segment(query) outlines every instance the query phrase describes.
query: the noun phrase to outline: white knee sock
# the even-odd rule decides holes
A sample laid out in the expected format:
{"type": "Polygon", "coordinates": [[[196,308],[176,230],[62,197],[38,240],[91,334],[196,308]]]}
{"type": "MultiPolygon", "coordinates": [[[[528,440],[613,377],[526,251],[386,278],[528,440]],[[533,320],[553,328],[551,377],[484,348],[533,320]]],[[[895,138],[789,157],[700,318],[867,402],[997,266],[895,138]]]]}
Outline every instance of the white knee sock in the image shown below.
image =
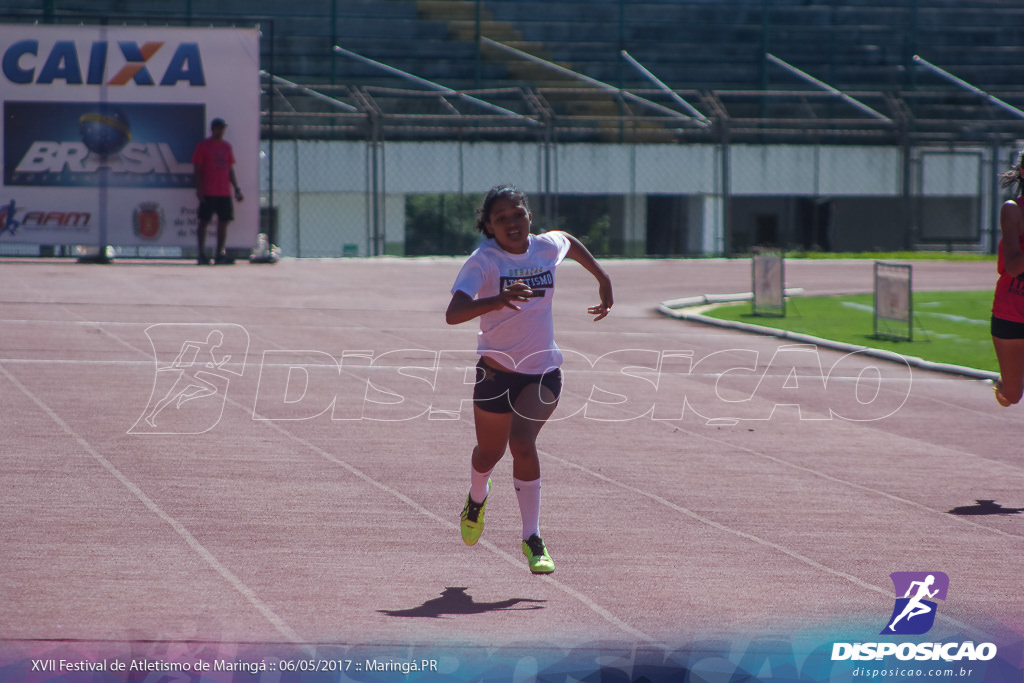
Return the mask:
{"type": "Polygon", "coordinates": [[[485,500],[489,493],[490,488],[488,484],[490,476],[493,471],[493,468],[484,473],[477,472],[471,465],[471,485],[470,496],[474,502],[481,503],[485,500]]]}
{"type": "Polygon", "coordinates": [[[532,481],[513,480],[522,517],[523,540],[527,540],[530,536],[535,534],[539,536],[539,525],[541,494],[541,482],[539,478],[532,481]]]}

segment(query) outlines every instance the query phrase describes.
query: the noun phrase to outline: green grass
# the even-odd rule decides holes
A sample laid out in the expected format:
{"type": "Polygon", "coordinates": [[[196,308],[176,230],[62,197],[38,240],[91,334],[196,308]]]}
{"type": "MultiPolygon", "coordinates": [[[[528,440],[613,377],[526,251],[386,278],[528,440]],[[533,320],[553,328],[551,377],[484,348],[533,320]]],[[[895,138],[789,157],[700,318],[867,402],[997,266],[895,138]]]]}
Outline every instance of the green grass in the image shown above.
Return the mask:
{"type": "Polygon", "coordinates": [[[753,324],[807,334],[817,337],[892,351],[907,356],[915,356],[929,361],[963,366],[988,371],[998,371],[989,328],[992,298],[991,290],[962,292],[914,292],[913,297],[913,341],[894,341],[874,337],[873,294],[805,298],[799,297],[788,299],[785,318],[752,315],[750,302],[720,306],[705,313],[710,317],[753,324]]]}

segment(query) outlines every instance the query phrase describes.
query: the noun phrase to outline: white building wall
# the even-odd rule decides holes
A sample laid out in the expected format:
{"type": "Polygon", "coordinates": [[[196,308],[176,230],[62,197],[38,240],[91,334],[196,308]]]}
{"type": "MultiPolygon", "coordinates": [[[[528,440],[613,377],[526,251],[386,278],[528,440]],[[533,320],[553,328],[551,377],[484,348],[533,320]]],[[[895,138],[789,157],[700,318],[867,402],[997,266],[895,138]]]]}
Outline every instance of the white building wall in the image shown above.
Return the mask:
{"type": "Polygon", "coordinates": [[[898,196],[902,190],[900,149],[887,147],[859,147],[767,146],[733,145],[730,149],[730,188],[733,196],[762,196],[766,195],[789,196],[898,196]]]}
{"type": "MultiPolygon", "coordinates": [[[[378,218],[388,253],[403,253],[404,195],[412,193],[484,194],[491,186],[510,182],[531,193],[621,195],[626,202],[617,213],[624,222],[620,235],[636,249],[645,235],[645,196],[657,194],[689,195],[692,205],[687,218],[687,242],[710,254],[723,253],[725,229],[722,202],[722,147],[714,145],[563,144],[547,148],[539,143],[387,142],[378,151],[361,141],[280,141],[273,146],[273,201],[279,209],[279,241],[286,254],[338,255],[345,244],[357,244],[359,256],[372,254],[373,212],[369,209],[371,152],[377,151],[379,179],[376,188],[385,198],[378,218]]],[[[733,145],[728,148],[729,188],[732,197],[778,196],[829,197],[901,197],[903,190],[901,149],[893,147],[772,145],[733,145]]],[[[959,196],[978,194],[979,157],[952,154],[928,157],[923,190],[926,195],[959,196]]],[[[269,142],[262,142],[261,187],[266,203],[270,184],[269,142]]]]}

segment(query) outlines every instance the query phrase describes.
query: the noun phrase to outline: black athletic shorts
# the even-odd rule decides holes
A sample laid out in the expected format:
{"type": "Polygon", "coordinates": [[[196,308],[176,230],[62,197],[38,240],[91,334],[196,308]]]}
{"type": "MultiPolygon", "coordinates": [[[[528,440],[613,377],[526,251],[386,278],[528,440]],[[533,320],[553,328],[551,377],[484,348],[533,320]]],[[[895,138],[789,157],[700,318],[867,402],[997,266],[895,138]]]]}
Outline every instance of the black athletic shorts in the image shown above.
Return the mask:
{"type": "Polygon", "coordinates": [[[198,211],[198,219],[201,221],[209,221],[215,214],[219,221],[228,222],[234,220],[233,211],[233,203],[230,196],[206,196],[199,206],[198,211]]]}
{"type": "Polygon", "coordinates": [[[474,388],[473,398],[475,405],[487,412],[496,413],[513,413],[513,407],[520,394],[525,390],[539,391],[540,387],[547,387],[557,400],[560,395],[562,387],[562,374],[559,367],[542,374],[527,374],[508,372],[496,369],[487,363],[481,358],[477,365],[477,382],[474,388]]]}
{"type": "Polygon", "coordinates": [[[1003,319],[992,316],[990,329],[992,337],[1003,339],[1024,339],[1024,323],[1016,322],[1003,319]]]}

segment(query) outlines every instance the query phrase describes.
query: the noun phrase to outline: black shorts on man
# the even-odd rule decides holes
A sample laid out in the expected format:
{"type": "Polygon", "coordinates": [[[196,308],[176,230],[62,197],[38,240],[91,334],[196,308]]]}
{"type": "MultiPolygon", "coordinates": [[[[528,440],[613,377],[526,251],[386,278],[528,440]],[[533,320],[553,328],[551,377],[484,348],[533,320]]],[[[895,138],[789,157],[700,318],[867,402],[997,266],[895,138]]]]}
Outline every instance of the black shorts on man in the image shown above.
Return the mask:
{"type": "Polygon", "coordinates": [[[209,221],[215,214],[220,221],[227,222],[234,220],[233,211],[233,203],[230,196],[206,196],[200,203],[198,211],[198,219],[201,221],[209,221]]]}

